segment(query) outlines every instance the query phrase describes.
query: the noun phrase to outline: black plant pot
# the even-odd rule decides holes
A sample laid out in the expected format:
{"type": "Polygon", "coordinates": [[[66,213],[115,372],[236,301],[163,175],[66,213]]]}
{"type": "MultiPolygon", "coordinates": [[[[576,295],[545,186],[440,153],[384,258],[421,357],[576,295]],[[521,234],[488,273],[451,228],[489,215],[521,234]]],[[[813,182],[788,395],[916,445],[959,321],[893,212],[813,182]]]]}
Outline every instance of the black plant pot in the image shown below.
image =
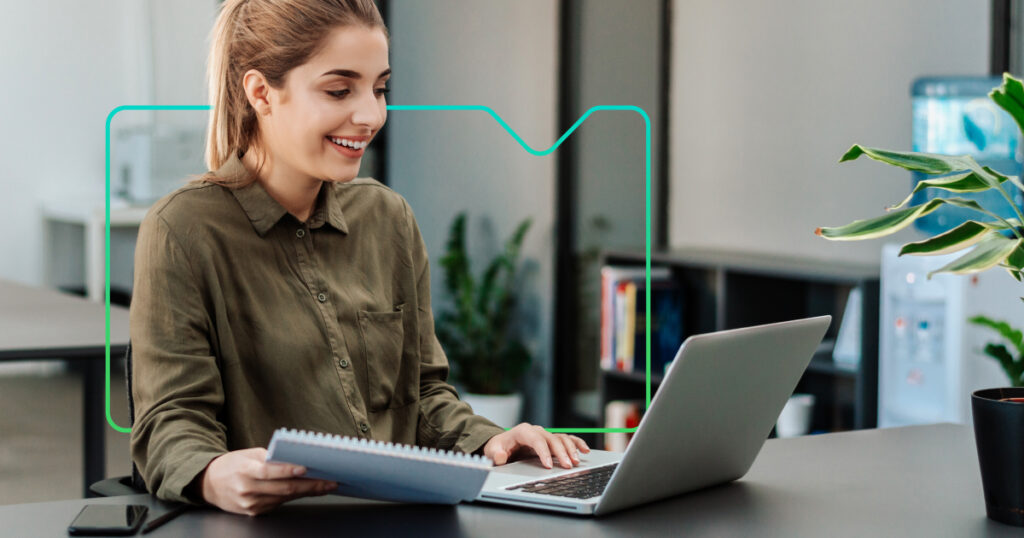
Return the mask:
{"type": "Polygon", "coordinates": [[[996,388],[975,391],[972,395],[972,410],[976,443],[988,518],[1010,525],[1024,526],[1024,403],[1004,400],[1008,398],[1024,398],[1024,388],[996,388]]]}

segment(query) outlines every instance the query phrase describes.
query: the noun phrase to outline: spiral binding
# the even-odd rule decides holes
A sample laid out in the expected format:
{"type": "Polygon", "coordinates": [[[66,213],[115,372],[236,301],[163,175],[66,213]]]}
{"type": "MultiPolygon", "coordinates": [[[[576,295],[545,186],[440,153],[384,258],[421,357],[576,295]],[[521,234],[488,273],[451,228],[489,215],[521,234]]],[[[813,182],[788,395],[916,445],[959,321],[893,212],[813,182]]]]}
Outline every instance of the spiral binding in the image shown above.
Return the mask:
{"type": "Polygon", "coordinates": [[[492,461],[487,456],[450,451],[442,449],[366,439],[296,429],[280,428],[274,431],[274,439],[278,442],[290,442],[330,448],[348,450],[370,454],[392,456],[406,459],[466,467],[485,469],[492,467],[492,461]]]}

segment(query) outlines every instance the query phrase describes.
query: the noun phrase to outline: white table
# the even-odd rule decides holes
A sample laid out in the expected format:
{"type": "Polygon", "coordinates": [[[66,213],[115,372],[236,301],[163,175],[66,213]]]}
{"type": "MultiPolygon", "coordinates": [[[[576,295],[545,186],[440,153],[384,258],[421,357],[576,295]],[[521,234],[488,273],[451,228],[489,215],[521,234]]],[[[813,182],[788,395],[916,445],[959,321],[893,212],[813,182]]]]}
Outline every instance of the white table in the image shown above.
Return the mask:
{"type": "MultiPolygon", "coordinates": [[[[79,199],[57,199],[48,200],[42,204],[43,218],[49,222],[70,224],[83,227],[85,251],[84,258],[86,295],[89,299],[95,301],[103,301],[105,270],[105,209],[103,205],[92,206],[85,204],[79,199]]],[[[137,228],[148,211],[149,207],[124,206],[111,208],[110,219],[110,228],[137,228]]],[[[60,253],[46,253],[50,259],[60,253]]]]}

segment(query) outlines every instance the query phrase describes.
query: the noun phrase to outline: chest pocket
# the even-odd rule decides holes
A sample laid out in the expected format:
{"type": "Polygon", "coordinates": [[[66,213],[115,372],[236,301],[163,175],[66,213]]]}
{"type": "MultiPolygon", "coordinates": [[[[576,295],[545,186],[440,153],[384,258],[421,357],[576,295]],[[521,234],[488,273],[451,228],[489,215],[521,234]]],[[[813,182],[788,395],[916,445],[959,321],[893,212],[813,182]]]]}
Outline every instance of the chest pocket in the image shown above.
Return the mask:
{"type": "Polygon", "coordinates": [[[358,321],[363,361],[367,368],[368,402],[371,411],[378,411],[405,406],[417,399],[419,388],[419,365],[414,352],[405,353],[403,323],[403,305],[395,306],[395,311],[385,312],[358,311],[358,321]]]}

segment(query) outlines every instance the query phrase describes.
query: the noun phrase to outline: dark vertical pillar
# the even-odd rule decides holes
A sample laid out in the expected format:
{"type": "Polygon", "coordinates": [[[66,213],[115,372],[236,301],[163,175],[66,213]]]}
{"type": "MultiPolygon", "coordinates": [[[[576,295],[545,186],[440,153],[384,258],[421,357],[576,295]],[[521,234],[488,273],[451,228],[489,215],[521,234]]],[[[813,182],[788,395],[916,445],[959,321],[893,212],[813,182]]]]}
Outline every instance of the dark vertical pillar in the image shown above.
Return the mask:
{"type": "Polygon", "coordinates": [[[861,357],[857,380],[854,426],[855,429],[873,428],[877,427],[878,397],[879,342],[880,301],[880,284],[878,280],[866,280],[861,283],[862,289],[862,326],[861,357]]]}
{"type": "MultiPolygon", "coordinates": [[[[576,342],[579,315],[577,309],[578,277],[575,265],[576,235],[575,229],[576,195],[575,159],[578,136],[569,136],[557,150],[557,170],[555,208],[556,241],[555,248],[555,289],[553,347],[553,379],[554,427],[573,427],[572,398],[575,366],[579,360],[576,342]]],[[[562,0],[559,5],[558,114],[558,136],[568,130],[576,120],[579,107],[579,62],[580,0],[562,0]]]]}
{"type": "Polygon", "coordinates": [[[654,208],[657,227],[654,233],[654,250],[668,250],[668,160],[669,104],[670,100],[669,91],[671,79],[671,30],[672,0],[662,0],[660,32],[660,64],[658,85],[658,106],[661,117],[658,124],[658,130],[656,134],[658,151],[657,155],[653,156],[657,161],[658,176],[652,179],[655,183],[654,191],[655,201],[654,208]]]}
{"type": "Polygon", "coordinates": [[[1005,72],[1010,72],[1011,24],[1011,0],[992,0],[991,27],[990,70],[991,75],[1001,76],[1005,72]]]}
{"type": "Polygon", "coordinates": [[[84,480],[83,497],[89,497],[89,485],[105,478],[105,419],[104,406],[105,400],[104,387],[105,363],[102,357],[89,357],[83,360],[83,429],[84,466],[83,473],[84,480]]]}

